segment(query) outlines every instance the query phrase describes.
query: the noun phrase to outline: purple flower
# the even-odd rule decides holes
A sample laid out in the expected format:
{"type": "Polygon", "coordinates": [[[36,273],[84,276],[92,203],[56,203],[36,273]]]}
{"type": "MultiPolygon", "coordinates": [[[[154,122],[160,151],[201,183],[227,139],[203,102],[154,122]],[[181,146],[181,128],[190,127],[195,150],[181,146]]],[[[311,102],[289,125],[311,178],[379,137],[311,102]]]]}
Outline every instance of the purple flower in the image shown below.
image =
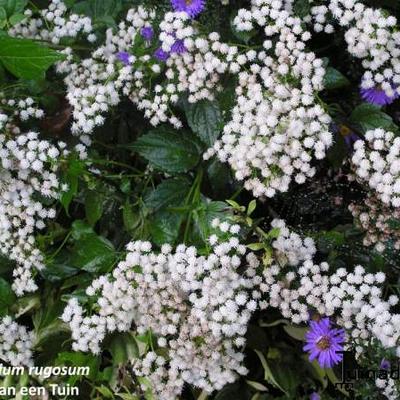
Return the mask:
{"type": "Polygon", "coordinates": [[[200,14],[204,9],[205,5],[205,0],[171,0],[171,4],[175,12],[176,11],[183,11],[187,13],[191,18],[193,18],[200,14]]]}
{"type": "Polygon", "coordinates": [[[160,46],[155,52],[154,55],[154,57],[160,61],[164,61],[164,62],[168,59],[170,54],[169,53],[164,51],[160,46]]]}
{"type": "Polygon", "coordinates": [[[390,362],[384,358],[381,361],[380,365],[380,369],[385,370],[389,370],[390,368],[390,362]]]}
{"type": "Polygon", "coordinates": [[[184,41],[180,39],[179,39],[174,42],[174,43],[171,47],[171,53],[174,53],[181,54],[187,51],[187,49],[184,44],[184,41]]]}
{"type": "Polygon", "coordinates": [[[385,92],[380,86],[376,86],[372,88],[366,89],[361,88],[360,93],[362,99],[371,104],[379,106],[384,106],[390,104],[397,99],[399,95],[395,89],[393,96],[388,96],[385,92]]]}
{"type": "Polygon", "coordinates": [[[306,334],[306,339],[307,343],[303,348],[303,350],[309,352],[309,360],[312,361],[316,358],[321,368],[332,368],[332,366],[337,364],[342,360],[343,356],[340,352],[343,350],[343,343],[345,339],[344,329],[331,328],[331,322],[329,318],[324,318],[319,321],[310,321],[310,329],[306,334]]]}
{"type": "Polygon", "coordinates": [[[317,392],[313,392],[310,396],[310,400],[319,400],[321,399],[319,394],[317,392]]]}
{"type": "Polygon", "coordinates": [[[143,27],[140,32],[141,35],[146,41],[150,42],[152,39],[154,35],[154,32],[152,27],[148,26],[147,27],[143,27]]]}
{"type": "Polygon", "coordinates": [[[129,60],[131,55],[129,53],[125,52],[118,52],[117,54],[117,58],[125,65],[130,65],[130,60],[129,60]]]}

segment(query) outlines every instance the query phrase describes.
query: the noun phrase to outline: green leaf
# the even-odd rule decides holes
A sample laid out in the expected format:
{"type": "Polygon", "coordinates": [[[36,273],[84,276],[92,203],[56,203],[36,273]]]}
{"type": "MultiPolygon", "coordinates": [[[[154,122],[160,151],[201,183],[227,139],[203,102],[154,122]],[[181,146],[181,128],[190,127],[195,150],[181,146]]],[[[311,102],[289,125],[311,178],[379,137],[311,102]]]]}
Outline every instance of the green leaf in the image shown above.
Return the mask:
{"type": "Polygon", "coordinates": [[[19,23],[25,19],[26,17],[25,15],[21,13],[16,13],[18,14],[13,14],[9,19],[10,24],[13,26],[19,23]]]}
{"type": "Polygon", "coordinates": [[[341,72],[336,69],[332,67],[327,67],[326,72],[324,78],[324,85],[325,89],[330,90],[341,88],[349,85],[351,83],[350,82],[341,72]]]}
{"type": "Polygon", "coordinates": [[[253,200],[249,203],[246,214],[249,216],[255,211],[257,204],[256,200],[253,200]]]}
{"type": "Polygon", "coordinates": [[[6,21],[7,19],[7,13],[4,7],[0,7],[0,21],[6,21]]]}
{"type": "Polygon", "coordinates": [[[366,103],[363,103],[356,107],[353,111],[350,116],[350,121],[360,126],[363,133],[369,130],[380,128],[391,131],[397,131],[398,129],[389,115],[385,113],[378,107],[374,105],[366,103]]]}
{"type": "Polygon", "coordinates": [[[130,332],[126,332],[124,333],[119,333],[113,336],[110,343],[109,348],[113,358],[113,363],[116,365],[122,365],[127,363],[131,361],[139,356],[139,352],[137,342],[130,332]]]}
{"type": "Polygon", "coordinates": [[[286,393],[286,392],[279,384],[273,375],[271,370],[265,357],[259,350],[254,350],[260,360],[264,370],[264,379],[271,384],[281,390],[281,391],[286,393]]]}
{"type": "Polygon", "coordinates": [[[68,169],[64,173],[63,179],[63,183],[68,185],[68,189],[66,191],[62,192],[61,196],[60,201],[64,208],[68,216],[69,205],[76,194],[78,190],[79,177],[82,173],[84,165],[82,161],[77,159],[71,159],[68,165],[68,169]]]}
{"type": "Polygon", "coordinates": [[[73,12],[80,14],[84,14],[90,17],[96,23],[103,22],[104,18],[108,17],[111,18],[116,17],[121,10],[122,6],[121,0],[89,0],[76,3],[73,8],[73,12]]]}
{"type": "Polygon", "coordinates": [[[260,383],[256,382],[257,381],[246,380],[246,383],[250,386],[257,390],[258,391],[265,392],[263,391],[268,391],[268,388],[266,387],[260,383]]]}
{"type": "Polygon", "coordinates": [[[75,268],[61,261],[55,260],[55,261],[46,266],[40,273],[42,277],[50,282],[57,282],[62,281],[72,276],[76,275],[79,271],[75,268]]]}
{"type": "Polygon", "coordinates": [[[28,2],[28,0],[0,0],[0,7],[1,7],[5,8],[8,17],[9,17],[16,13],[22,13],[24,10],[28,2]]]}
{"type": "Polygon", "coordinates": [[[89,371],[88,379],[94,380],[98,372],[100,364],[99,357],[93,355],[80,352],[60,352],[56,360],[56,365],[70,365],[76,367],[89,367],[89,371]]]}
{"type": "Polygon", "coordinates": [[[206,99],[195,103],[185,103],[185,111],[188,123],[190,127],[200,138],[203,142],[209,146],[212,146],[218,138],[223,124],[222,115],[218,103],[206,99]]]}
{"type": "Polygon", "coordinates": [[[90,225],[94,226],[101,217],[103,212],[104,198],[103,194],[96,191],[87,191],[85,198],[85,210],[86,218],[90,225]]]}
{"type": "Polygon", "coordinates": [[[303,18],[309,14],[311,9],[311,6],[309,0],[296,0],[294,3],[293,8],[294,14],[301,18],[303,18]]]}
{"type": "Polygon", "coordinates": [[[127,201],[122,207],[123,221],[125,229],[129,232],[131,232],[139,225],[140,221],[140,215],[136,212],[135,211],[132,205],[127,201]]]}
{"type": "Polygon", "coordinates": [[[292,325],[284,325],[283,328],[288,335],[297,340],[301,341],[305,341],[305,335],[308,329],[304,327],[300,327],[292,325]]]}
{"type": "Polygon", "coordinates": [[[225,202],[204,200],[203,198],[201,208],[194,214],[194,218],[201,237],[204,241],[208,238],[211,233],[211,223],[213,219],[217,218],[224,219],[224,212],[227,208],[227,204],[225,202]]]}
{"type": "Polygon", "coordinates": [[[0,36],[0,60],[9,72],[19,78],[30,79],[40,79],[44,78],[45,73],[48,68],[56,62],[64,58],[62,54],[41,45],[31,40],[25,39],[13,38],[5,36],[0,36]]]}
{"type": "Polygon", "coordinates": [[[186,172],[194,168],[200,160],[200,146],[196,137],[192,134],[183,130],[177,131],[170,128],[161,127],[151,131],[138,139],[134,144],[130,146],[151,163],[155,167],[163,171],[173,173],[186,172]]]}
{"type": "Polygon", "coordinates": [[[101,387],[96,387],[96,389],[103,397],[104,398],[114,399],[114,396],[112,391],[107,387],[103,385],[99,386],[101,387]]]}
{"type": "Polygon", "coordinates": [[[174,178],[172,179],[164,180],[151,192],[145,197],[144,201],[147,207],[152,209],[153,211],[157,211],[161,209],[164,209],[169,206],[175,207],[183,204],[183,203],[189,192],[191,187],[190,182],[187,178],[174,178]]]}
{"type": "Polygon", "coordinates": [[[0,315],[4,315],[8,312],[8,308],[12,305],[13,305],[16,300],[16,297],[12,289],[10,284],[4,279],[0,277],[0,315]]]}
{"type": "Polygon", "coordinates": [[[165,243],[173,244],[177,240],[179,233],[180,227],[183,221],[183,215],[177,213],[165,211],[158,211],[151,220],[150,228],[150,232],[153,240],[156,244],[161,245],[165,243]]]}
{"type": "Polygon", "coordinates": [[[99,236],[87,225],[86,225],[81,221],[75,221],[73,224],[73,228],[72,235],[75,240],[75,244],[71,252],[71,265],[77,268],[93,273],[101,273],[108,272],[113,265],[116,259],[116,254],[113,245],[106,238],[99,236]]]}
{"type": "Polygon", "coordinates": [[[16,318],[18,318],[23,315],[36,309],[39,309],[41,304],[40,303],[40,297],[37,293],[33,295],[29,295],[16,299],[18,300],[14,303],[12,307],[16,318]]]}

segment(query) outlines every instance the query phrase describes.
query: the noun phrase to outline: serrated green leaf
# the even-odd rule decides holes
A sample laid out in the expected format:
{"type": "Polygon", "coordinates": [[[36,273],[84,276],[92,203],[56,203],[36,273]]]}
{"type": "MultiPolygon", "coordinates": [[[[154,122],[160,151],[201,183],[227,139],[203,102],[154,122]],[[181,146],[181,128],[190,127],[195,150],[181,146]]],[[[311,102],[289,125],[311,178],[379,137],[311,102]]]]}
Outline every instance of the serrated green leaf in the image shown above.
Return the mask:
{"type": "Polygon", "coordinates": [[[351,114],[350,119],[351,122],[360,126],[363,133],[369,130],[380,128],[391,131],[397,131],[398,129],[389,115],[385,113],[378,107],[374,105],[366,103],[363,103],[356,107],[351,114]]]}
{"type": "Polygon", "coordinates": [[[183,221],[183,215],[176,213],[162,210],[156,213],[151,220],[150,227],[150,232],[153,239],[156,244],[161,245],[167,243],[174,244],[178,238],[180,227],[183,221]]]}
{"type": "Polygon", "coordinates": [[[42,79],[47,69],[56,62],[64,58],[64,56],[56,51],[41,45],[31,40],[25,39],[13,38],[5,36],[0,36],[0,60],[8,71],[17,77],[27,79],[42,79]]]}
{"type": "Polygon", "coordinates": [[[223,124],[221,111],[219,107],[218,103],[205,99],[195,103],[186,103],[185,110],[187,121],[190,127],[199,137],[203,142],[209,146],[212,146],[218,138],[223,124]]]}
{"type": "Polygon", "coordinates": [[[191,186],[190,181],[186,178],[175,178],[162,181],[156,188],[145,197],[144,201],[147,207],[155,211],[169,207],[175,207],[181,205],[187,196],[190,190],[191,186]]]}
{"type": "Polygon", "coordinates": [[[81,221],[75,221],[72,226],[72,237],[75,239],[75,243],[71,251],[71,266],[93,273],[103,273],[109,271],[116,259],[116,254],[113,245],[106,238],[99,236],[87,225],[81,221]]]}
{"type": "Polygon", "coordinates": [[[160,127],[140,137],[134,144],[129,146],[135,150],[155,167],[163,171],[173,173],[186,172],[194,168],[200,160],[201,148],[196,137],[189,132],[172,130],[171,128],[160,127]]]}

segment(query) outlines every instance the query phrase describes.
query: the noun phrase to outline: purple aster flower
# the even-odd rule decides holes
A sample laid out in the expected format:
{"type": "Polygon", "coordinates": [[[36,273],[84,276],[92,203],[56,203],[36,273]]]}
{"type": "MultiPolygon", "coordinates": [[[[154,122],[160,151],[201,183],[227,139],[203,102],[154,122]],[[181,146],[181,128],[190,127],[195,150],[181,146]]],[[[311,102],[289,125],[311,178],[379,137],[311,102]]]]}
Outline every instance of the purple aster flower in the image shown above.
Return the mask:
{"type": "Polygon", "coordinates": [[[191,18],[193,18],[200,14],[204,9],[205,5],[205,0],[171,0],[171,4],[175,12],[176,11],[183,11],[187,13],[191,18]]]}
{"type": "Polygon", "coordinates": [[[184,41],[180,39],[179,39],[174,42],[174,43],[171,47],[171,53],[181,54],[187,51],[187,49],[184,44],[184,41]]]}
{"type": "Polygon", "coordinates": [[[126,52],[118,52],[117,54],[117,58],[125,65],[130,65],[130,54],[126,52]]]}
{"type": "Polygon", "coordinates": [[[389,370],[390,368],[390,362],[384,358],[381,361],[380,365],[380,369],[385,370],[389,370]]]}
{"type": "Polygon", "coordinates": [[[310,329],[306,334],[306,339],[307,343],[302,349],[310,353],[309,358],[310,362],[317,358],[319,365],[323,368],[332,368],[332,366],[338,364],[342,359],[344,355],[339,352],[343,351],[343,343],[345,339],[344,329],[331,328],[331,322],[329,318],[324,318],[319,321],[310,321],[310,329]]]}
{"type": "Polygon", "coordinates": [[[148,26],[147,27],[143,27],[140,32],[141,35],[146,41],[150,42],[152,39],[154,35],[154,32],[152,27],[148,26]]]}
{"type": "Polygon", "coordinates": [[[164,62],[168,59],[170,54],[169,53],[164,51],[160,46],[155,52],[154,55],[154,57],[160,61],[164,61],[164,62]]]}
{"type": "Polygon", "coordinates": [[[319,394],[317,392],[313,392],[310,396],[310,400],[319,400],[321,399],[319,394]]]}
{"type": "Polygon", "coordinates": [[[384,106],[390,104],[394,101],[399,97],[399,95],[396,90],[392,96],[388,96],[385,92],[380,86],[375,86],[375,87],[367,89],[365,89],[361,88],[360,93],[362,99],[371,104],[379,106],[384,106]]]}

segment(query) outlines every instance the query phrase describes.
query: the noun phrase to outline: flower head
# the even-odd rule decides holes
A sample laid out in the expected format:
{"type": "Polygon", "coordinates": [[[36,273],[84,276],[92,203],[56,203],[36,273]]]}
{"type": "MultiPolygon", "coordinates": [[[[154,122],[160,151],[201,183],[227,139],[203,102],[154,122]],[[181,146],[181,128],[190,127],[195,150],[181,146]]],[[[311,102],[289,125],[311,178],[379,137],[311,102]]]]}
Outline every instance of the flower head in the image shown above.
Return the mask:
{"type": "Polygon", "coordinates": [[[390,368],[390,362],[384,358],[381,361],[380,365],[380,369],[387,370],[391,369],[390,368]]]}
{"type": "Polygon", "coordinates": [[[130,65],[130,54],[126,52],[118,52],[117,54],[117,58],[125,65],[130,65]]]}
{"type": "Polygon", "coordinates": [[[399,96],[396,90],[392,96],[388,96],[384,90],[378,86],[366,89],[361,88],[360,92],[362,99],[366,101],[371,104],[379,106],[384,106],[390,104],[398,98],[399,96]]]}
{"type": "Polygon", "coordinates": [[[187,49],[184,44],[184,41],[179,39],[174,42],[174,43],[171,47],[171,53],[181,54],[186,52],[187,50],[187,49]]]}
{"type": "Polygon", "coordinates": [[[183,11],[187,13],[191,18],[193,18],[200,14],[204,9],[205,4],[205,0],[171,0],[171,4],[174,10],[177,11],[183,11]]]}
{"type": "Polygon", "coordinates": [[[148,26],[144,27],[143,27],[140,32],[141,36],[147,41],[151,41],[154,35],[154,31],[152,27],[148,26]]]}
{"type": "Polygon", "coordinates": [[[154,57],[160,61],[166,61],[169,57],[170,54],[169,53],[165,51],[160,47],[154,53],[154,57]]]}
{"type": "Polygon", "coordinates": [[[307,332],[306,337],[307,344],[302,349],[310,353],[309,360],[312,361],[316,358],[322,368],[330,368],[334,365],[338,364],[344,356],[339,352],[343,350],[343,344],[345,337],[343,329],[331,328],[331,322],[329,318],[324,318],[319,321],[310,321],[310,330],[307,332]]]}

